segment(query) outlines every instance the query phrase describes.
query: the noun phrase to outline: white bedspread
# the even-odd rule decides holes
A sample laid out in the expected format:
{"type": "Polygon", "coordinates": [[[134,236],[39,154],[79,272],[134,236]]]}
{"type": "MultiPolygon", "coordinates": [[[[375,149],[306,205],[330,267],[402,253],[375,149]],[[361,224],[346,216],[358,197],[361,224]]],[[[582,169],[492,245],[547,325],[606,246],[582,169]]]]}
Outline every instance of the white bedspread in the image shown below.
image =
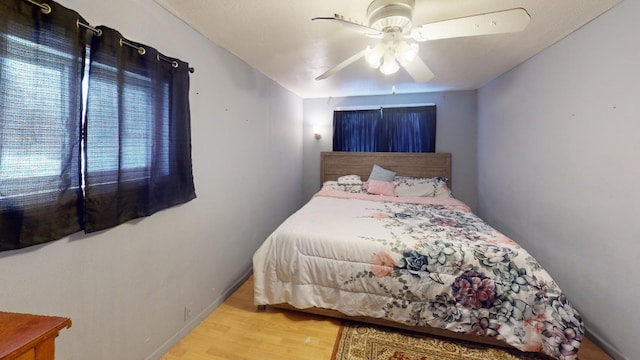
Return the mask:
{"type": "Polygon", "coordinates": [[[287,303],[298,308],[318,307],[340,311],[345,314],[384,318],[408,325],[437,327],[468,334],[494,336],[523,351],[543,352],[557,359],[575,359],[584,331],[582,320],[545,270],[520,246],[483,222],[456,199],[404,198],[346,194],[332,190],[323,190],[276,229],[254,255],[255,305],[287,303]]]}

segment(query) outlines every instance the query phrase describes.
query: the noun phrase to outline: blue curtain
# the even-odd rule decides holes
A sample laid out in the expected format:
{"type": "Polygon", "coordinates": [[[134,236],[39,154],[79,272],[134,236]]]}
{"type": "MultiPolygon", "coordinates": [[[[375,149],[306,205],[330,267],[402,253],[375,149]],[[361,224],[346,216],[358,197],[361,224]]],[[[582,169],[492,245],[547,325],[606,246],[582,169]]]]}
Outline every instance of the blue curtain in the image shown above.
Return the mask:
{"type": "Polygon", "coordinates": [[[91,47],[86,124],[86,149],[85,232],[91,232],[106,229],[136,218],[150,215],[160,210],[186,202],[196,197],[192,173],[189,100],[189,65],[177,59],[169,59],[151,47],[126,40],[116,30],[99,25],[102,35],[93,37],[91,47]],[[134,45],[122,46],[123,42],[134,45]]]}
{"type": "Polygon", "coordinates": [[[382,147],[386,142],[385,132],[380,130],[383,126],[381,113],[380,110],[359,110],[355,111],[335,111],[333,123],[334,132],[333,139],[333,151],[355,151],[364,152],[387,151],[386,146],[382,147]]]}
{"type": "Polygon", "coordinates": [[[51,1],[42,4],[20,0],[0,0],[0,251],[18,249],[55,240],[83,229],[87,232],[98,231],[196,198],[192,172],[189,96],[189,67],[187,63],[163,55],[153,48],[126,41],[116,30],[101,26],[91,31],[90,64],[86,60],[87,22],[76,12],[51,1]],[[86,117],[83,125],[83,77],[88,64],[89,69],[86,117]]]}
{"type": "Polygon", "coordinates": [[[436,120],[436,106],[421,106],[419,107],[391,108],[383,108],[382,113],[383,120],[387,129],[388,139],[388,152],[435,152],[436,120]]]}
{"type": "Polygon", "coordinates": [[[435,152],[436,120],[436,106],[427,106],[396,108],[385,108],[374,110],[335,111],[333,122],[334,133],[333,138],[333,151],[372,152],[435,152]]]}
{"type": "Polygon", "coordinates": [[[87,23],[77,13],[54,2],[48,2],[51,11],[47,12],[23,0],[2,0],[0,7],[0,251],[17,249],[57,239],[80,230],[82,210],[80,179],[80,138],[82,99],[81,88],[85,47],[85,30],[77,22],[87,23]]]}

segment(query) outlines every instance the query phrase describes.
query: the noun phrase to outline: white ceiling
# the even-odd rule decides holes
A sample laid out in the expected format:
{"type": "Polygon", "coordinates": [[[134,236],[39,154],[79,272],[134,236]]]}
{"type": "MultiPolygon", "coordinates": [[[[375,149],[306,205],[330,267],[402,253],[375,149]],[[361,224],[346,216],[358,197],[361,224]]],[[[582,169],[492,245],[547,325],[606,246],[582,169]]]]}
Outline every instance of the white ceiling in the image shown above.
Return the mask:
{"type": "Polygon", "coordinates": [[[419,55],[436,76],[428,83],[416,83],[402,69],[395,74],[386,76],[368,66],[365,60],[361,59],[327,79],[316,81],[316,77],[367,46],[376,44],[377,39],[369,38],[329,21],[312,21],[312,17],[330,17],[337,13],[356,22],[367,23],[366,10],[371,0],[154,0],[216,44],[226,49],[265,75],[303,98],[390,94],[394,85],[397,93],[408,93],[476,89],[571,33],[620,2],[622,0],[416,0],[413,21],[415,26],[442,20],[520,7],[530,14],[531,20],[527,28],[519,33],[437,40],[421,43],[419,55]]]}

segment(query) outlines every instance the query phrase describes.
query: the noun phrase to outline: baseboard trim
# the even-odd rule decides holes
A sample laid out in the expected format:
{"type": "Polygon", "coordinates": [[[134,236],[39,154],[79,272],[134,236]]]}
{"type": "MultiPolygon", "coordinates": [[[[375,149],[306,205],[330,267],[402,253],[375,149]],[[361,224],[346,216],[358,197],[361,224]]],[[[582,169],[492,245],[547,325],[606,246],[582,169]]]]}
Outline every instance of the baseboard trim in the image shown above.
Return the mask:
{"type": "Polygon", "coordinates": [[[175,334],[171,337],[151,354],[144,359],[147,360],[158,360],[174,347],[178,342],[188,334],[203,320],[223,303],[228,298],[243,284],[249,279],[253,272],[253,268],[249,268],[232,286],[227,289],[217,298],[189,321],[175,334]]]}
{"type": "Polygon", "coordinates": [[[631,360],[622,353],[596,333],[591,331],[587,327],[586,334],[592,342],[598,346],[610,356],[616,360],[631,360]]]}

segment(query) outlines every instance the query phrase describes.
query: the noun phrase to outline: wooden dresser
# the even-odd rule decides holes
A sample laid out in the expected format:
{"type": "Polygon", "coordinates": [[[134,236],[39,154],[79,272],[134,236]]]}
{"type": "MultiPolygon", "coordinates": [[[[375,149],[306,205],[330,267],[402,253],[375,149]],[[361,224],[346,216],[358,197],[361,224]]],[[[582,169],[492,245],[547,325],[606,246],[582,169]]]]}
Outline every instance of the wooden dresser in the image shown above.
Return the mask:
{"type": "Polygon", "coordinates": [[[4,312],[0,312],[0,360],[53,360],[55,347],[54,342],[60,330],[71,327],[71,321],[69,318],[50,316],[45,316],[4,312]]]}

